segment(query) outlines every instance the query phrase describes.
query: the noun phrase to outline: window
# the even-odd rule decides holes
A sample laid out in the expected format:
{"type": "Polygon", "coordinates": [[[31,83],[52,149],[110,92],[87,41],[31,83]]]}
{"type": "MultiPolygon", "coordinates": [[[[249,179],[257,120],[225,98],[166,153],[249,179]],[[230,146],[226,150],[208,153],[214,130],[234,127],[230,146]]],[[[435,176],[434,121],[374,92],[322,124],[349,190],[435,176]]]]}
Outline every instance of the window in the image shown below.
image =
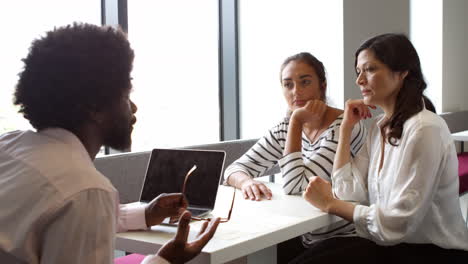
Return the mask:
{"type": "Polygon", "coordinates": [[[283,0],[279,1],[259,0],[239,0],[239,12],[240,86],[241,138],[257,138],[263,135],[286,115],[287,107],[282,94],[279,78],[280,67],[285,58],[297,53],[305,51],[311,53],[324,63],[327,74],[327,95],[329,103],[341,108],[343,99],[338,96],[343,88],[343,5],[342,1],[298,0],[283,0]]]}
{"type": "Polygon", "coordinates": [[[214,0],[195,1],[191,0],[179,0],[175,1],[128,1],[128,32],[130,41],[135,52],[134,68],[132,74],[134,91],[132,95],[132,99],[138,107],[137,115],[138,120],[132,135],[132,151],[150,150],[155,147],[169,147],[194,145],[219,141],[219,97],[218,56],[218,2],[214,0]]]}
{"type": "Polygon", "coordinates": [[[47,31],[59,26],[69,24],[75,21],[86,22],[101,25],[101,5],[100,1],[92,0],[75,0],[71,1],[55,0],[43,0],[41,1],[10,1],[0,9],[0,24],[4,25],[2,35],[2,47],[0,51],[2,79],[0,77],[0,134],[9,131],[20,129],[27,129],[31,128],[28,122],[17,112],[18,108],[13,105],[13,92],[18,79],[18,74],[23,68],[22,58],[26,57],[32,40],[41,36],[47,31]]]}
{"type": "Polygon", "coordinates": [[[442,92],[443,82],[442,78],[443,72],[443,23],[443,0],[432,1],[412,0],[410,3],[410,37],[413,44],[419,55],[424,77],[427,84],[427,88],[424,93],[433,103],[438,113],[442,113],[442,92]]]}

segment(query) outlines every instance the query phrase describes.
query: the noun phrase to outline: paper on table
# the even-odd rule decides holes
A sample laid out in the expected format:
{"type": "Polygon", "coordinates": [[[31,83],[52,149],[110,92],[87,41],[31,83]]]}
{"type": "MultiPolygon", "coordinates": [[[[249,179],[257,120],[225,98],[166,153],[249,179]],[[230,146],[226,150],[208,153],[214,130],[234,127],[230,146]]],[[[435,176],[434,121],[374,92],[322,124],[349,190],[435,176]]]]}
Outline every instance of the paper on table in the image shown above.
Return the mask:
{"type": "Polygon", "coordinates": [[[243,238],[244,240],[246,236],[252,236],[266,233],[270,233],[283,227],[290,226],[291,224],[299,221],[296,217],[282,216],[279,215],[272,218],[271,215],[268,217],[264,217],[260,215],[256,215],[252,217],[259,218],[263,218],[261,225],[256,224],[252,224],[252,222],[244,220],[245,221],[236,221],[236,218],[232,218],[229,223],[219,225],[217,231],[214,236],[218,239],[225,240],[231,240],[243,238]]]}

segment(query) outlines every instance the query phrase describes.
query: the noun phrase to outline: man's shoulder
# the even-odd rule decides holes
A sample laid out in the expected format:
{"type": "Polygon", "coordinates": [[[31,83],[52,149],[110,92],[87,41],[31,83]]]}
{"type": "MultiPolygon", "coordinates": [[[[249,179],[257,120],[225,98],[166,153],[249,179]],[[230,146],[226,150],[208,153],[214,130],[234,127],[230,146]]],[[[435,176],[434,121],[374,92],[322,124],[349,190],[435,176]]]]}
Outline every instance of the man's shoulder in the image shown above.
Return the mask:
{"type": "Polygon", "coordinates": [[[0,167],[3,171],[0,178],[10,178],[14,185],[23,186],[28,185],[32,192],[40,188],[40,192],[46,195],[54,196],[58,199],[66,199],[80,192],[88,190],[100,190],[111,193],[115,193],[115,189],[109,180],[97,170],[92,163],[81,163],[76,161],[66,162],[59,157],[49,156],[51,160],[41,157],[35,157],[32,154],[32,159],[27,162],[9,157],[5,158],[2,154],[1,156],[0,167]],[[2,164],[8,164],[6,167],[2,164]]]}
{"type": "Polygon", "coordinates": [[[79,192],[92,189],[100,190],[111,193],[115,193],[116,190],[108,178],[101,174],[93,165],[84,167],[78,167],[74,165],[64,174],[66,175],[60,176],[67,182],[55,181],[55,185],[62,190],[70,195],[79,192]],[[73,187],[68,186],[71,183],[73,187]]]}
{"type": "Polygon", "coordinates": [[[0,167],[7,166],[4,164],[11,164],[15,169],[23,172],[23,177],[27,177],[29,181],[38,183],[43,186],[47,186],[53,192],[57,192],[58,196],[67,197],[87,189],[99,189],[110,192],[116,192],[109,180],[99,172],[95,168],[93,163],[89,157],[78,151],[71,145],[42,136],[35,132],[30,131],[22,132],[14,132],[9,135],[3,136],[0,142],[0,150],[2,153],[2,160],[0,160],[0,167]]]}
{"type": "Polygon", "coordinates": [[[73,162],[61,163],[64,160],[55,155],[40,155],[42,149],[40,148],[35,152],[25,155],[21,155],[24,153],[16,153],[13,155],[9,152],[0,151],[0,182],[7,183],[0,188],[0,208],[10,208],[0,214],[0,223],[16,221],[14,219],[25,225],[33,225],[35,222],[56,209],[61,207],[68,201],[84,195],[87,197],[85,193],[99,193],[112,199],[116,199],[116,192],[109,180],[97,171],[92,164],[89,166],[79,167],[79,163],[74,164],[73,162]],[[43,167],[42,162],[48,163],[43,167]]]}
{"type": "Polygon", "coordinates": [[[34,134],[36,132],[30,131],[26,131],[17,130],[13,131],[10,131],[0,135],[0,151],[5,152],[9,152],[17,148],[25,141],[27,141],[27,138],[34,134]]]}

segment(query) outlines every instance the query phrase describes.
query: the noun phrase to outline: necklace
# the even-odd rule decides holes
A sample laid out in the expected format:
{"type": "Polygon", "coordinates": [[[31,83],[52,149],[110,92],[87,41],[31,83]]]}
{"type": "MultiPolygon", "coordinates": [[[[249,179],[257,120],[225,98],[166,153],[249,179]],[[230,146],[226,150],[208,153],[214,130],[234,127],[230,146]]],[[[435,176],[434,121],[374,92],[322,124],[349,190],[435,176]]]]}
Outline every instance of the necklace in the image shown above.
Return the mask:
{"type": "MultiPolygon", "coordinates": [[[[321,119],[319,124],[314,132],[313,136],[309,138],[309,140],[312,144],[315,143],[317,135],[321,136],[320,135],[319,132],[323,132],[324,128],[323,127],[326,117],[327,117],[328,107],[327,108],[321,119]]],[[[305,131],[307,136],[310,134],[306,132],[307,130],[307,128],[304,128],[304,132],[305,131]]]]}
{"type": "Polygon", "coordinates": [[[317,135],[321,135],[318,133],[323,130],[322,125],[323,127],[324,119],[322,119],[321,122],[318,127],[313,133],[313,134],[314,135],[309,137],[309,133],[306,132],[307,129],[305,129],[306,135],[308,136],[309,140],[311,143],[311,144],[315,143],[317,135]]]}
{"type": "Polygon", "coordinates": [[[310,138],[312,144],[315,143],[316,139],[317,141],[316,136],[321,134],[317,133],[322,130],[322,128],[318,128],[315,132],[313,136],[312,138],[311,136],[311,140],[310,138]]]}

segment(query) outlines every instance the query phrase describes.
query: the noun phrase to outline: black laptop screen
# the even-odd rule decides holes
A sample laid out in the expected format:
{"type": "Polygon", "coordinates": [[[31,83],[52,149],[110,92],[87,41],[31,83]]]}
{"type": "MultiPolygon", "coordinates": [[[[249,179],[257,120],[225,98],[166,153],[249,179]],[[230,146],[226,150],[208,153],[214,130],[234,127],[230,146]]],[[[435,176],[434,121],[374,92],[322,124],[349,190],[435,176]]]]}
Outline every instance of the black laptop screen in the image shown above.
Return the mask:
{"type": "Polygon", "coordinates": [[[147,203],[162,193],[177,193],[181,192],[185,176],[190,169],[196,164],[197,168],[188,179],[185,192],[190,206],[209,208],[213,208],[215,203],[216,196],[224,163],[225,151],[186,150],[180,149],[153,149],[148,166],[140,200],[147,203]]]}

